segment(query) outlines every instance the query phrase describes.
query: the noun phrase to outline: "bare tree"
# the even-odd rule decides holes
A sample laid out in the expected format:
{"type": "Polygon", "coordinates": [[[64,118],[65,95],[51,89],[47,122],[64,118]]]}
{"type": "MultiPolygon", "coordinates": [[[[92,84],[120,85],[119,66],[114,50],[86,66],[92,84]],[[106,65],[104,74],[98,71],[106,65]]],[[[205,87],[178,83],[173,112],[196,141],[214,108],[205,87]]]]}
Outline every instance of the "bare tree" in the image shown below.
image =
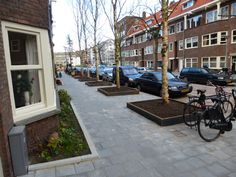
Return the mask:
{"type": "Polygon", "coordinates": [[[98,25],[99,11],[100,3],[99,5],[99,0],[90,0],[89,3],[90,1],[89,10],[91,14],[92,20],[92,21],[91,25],[93,29],[93,38],[94,42],[93,49],[95,57],[96,67],[96,79],[98,82],[99,78],[99,61],[98,46],[97,37],[98,25]]]}
{"type": "Polygon", "coordinates": [[[121,39],[118,26],[118,22],[120,18],[122,11],[127,0],[124,0],[122,3],[121,0],[110,0],[111,9],[110,9],[112,12],[112,17],[106,8],[105,6],[105,2],[104,0],[100,0],[105,14],[109,22],[109,24],[114,36],[115,54],[116,73],[116,84],[117,88],[120,88],[120,81],[119,70],[121,57],[120,53],[121,49],[121,39]]]}

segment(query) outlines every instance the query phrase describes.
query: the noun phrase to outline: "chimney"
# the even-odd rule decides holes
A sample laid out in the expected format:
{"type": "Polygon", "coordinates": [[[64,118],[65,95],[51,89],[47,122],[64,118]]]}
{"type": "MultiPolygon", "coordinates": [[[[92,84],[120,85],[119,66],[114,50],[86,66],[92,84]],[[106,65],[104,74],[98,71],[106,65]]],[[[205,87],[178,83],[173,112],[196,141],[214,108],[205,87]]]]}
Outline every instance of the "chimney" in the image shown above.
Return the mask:
{"type": "Polygon", "coordinates": [[[146,12],[144,10],[142,13],[142,18],[146,18],[146,12]]]}

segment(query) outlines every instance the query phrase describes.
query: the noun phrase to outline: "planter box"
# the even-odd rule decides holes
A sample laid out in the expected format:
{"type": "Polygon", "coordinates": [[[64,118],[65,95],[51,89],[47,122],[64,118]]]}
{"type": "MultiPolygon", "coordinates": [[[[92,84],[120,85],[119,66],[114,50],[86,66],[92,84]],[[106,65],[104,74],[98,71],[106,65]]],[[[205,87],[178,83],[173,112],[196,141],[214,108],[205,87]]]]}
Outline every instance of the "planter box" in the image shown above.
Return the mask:
{"type": "Polygon", "coordinates": [[[115,87],[106,87],[102,88],[98,88],[98,91],[102,93],[107,96],[115,96],[126,95],[139,94],[139,90],[135,89],[136,88],[124,87],[120,87],[120,89],[118,89],[115,87]]]}
{"type": "Polygon", "coordinates": [[[87,77],[81,77],[78,79],[80,82],[91,81],[96,81],[96,79],[95,78],[87,77]]]}
{"type": "Polygon", "coordinates": [[[88,81],[84,83],[88,86],[110,86],[113,84],[111,82],[101,81],[88,81]]]}
{"type": "Polygon", "coordinates": [[[185,105],[186,104],[178,101],[172,100],[171,99],[169,104],[165,105],[162,103],[162,99],[156,99],[154,100],[150,100],[135,102],[131,102],[127,103],[127,107],[132,110],[155,122],[161,126],[173,125],[175,124],[182,123],[183,121],[183,110],[185,105]]]}

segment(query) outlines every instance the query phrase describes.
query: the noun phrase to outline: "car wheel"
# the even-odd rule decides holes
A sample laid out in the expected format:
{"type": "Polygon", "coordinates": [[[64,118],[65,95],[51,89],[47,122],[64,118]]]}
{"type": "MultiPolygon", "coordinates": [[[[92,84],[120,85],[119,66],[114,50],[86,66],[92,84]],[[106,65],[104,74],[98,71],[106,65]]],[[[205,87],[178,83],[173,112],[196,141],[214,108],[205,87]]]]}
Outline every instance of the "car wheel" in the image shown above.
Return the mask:
{"type": "Polygon", "coordinates": [[[141,85],[139,84],[138,83],[137,88],[139,91],[142,91],[141,85]]]}

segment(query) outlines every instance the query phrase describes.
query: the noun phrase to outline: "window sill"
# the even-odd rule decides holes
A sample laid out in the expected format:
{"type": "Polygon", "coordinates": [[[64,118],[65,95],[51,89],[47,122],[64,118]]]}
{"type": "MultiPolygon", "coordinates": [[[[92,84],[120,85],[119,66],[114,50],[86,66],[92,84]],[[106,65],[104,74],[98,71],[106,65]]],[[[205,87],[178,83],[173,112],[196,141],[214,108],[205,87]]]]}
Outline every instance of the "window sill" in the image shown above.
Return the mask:
{"type": "Polygon", "coordinates": [[[48,110],[43,113],[24,119],[21,119],[15,120],[14,124],[17,125],[25,125],[41,120],[45,118],[47,118],[54,115],[58,114],[60,111],[61,110],[57,107],[56,107],[53,109],[48,110]]]}

